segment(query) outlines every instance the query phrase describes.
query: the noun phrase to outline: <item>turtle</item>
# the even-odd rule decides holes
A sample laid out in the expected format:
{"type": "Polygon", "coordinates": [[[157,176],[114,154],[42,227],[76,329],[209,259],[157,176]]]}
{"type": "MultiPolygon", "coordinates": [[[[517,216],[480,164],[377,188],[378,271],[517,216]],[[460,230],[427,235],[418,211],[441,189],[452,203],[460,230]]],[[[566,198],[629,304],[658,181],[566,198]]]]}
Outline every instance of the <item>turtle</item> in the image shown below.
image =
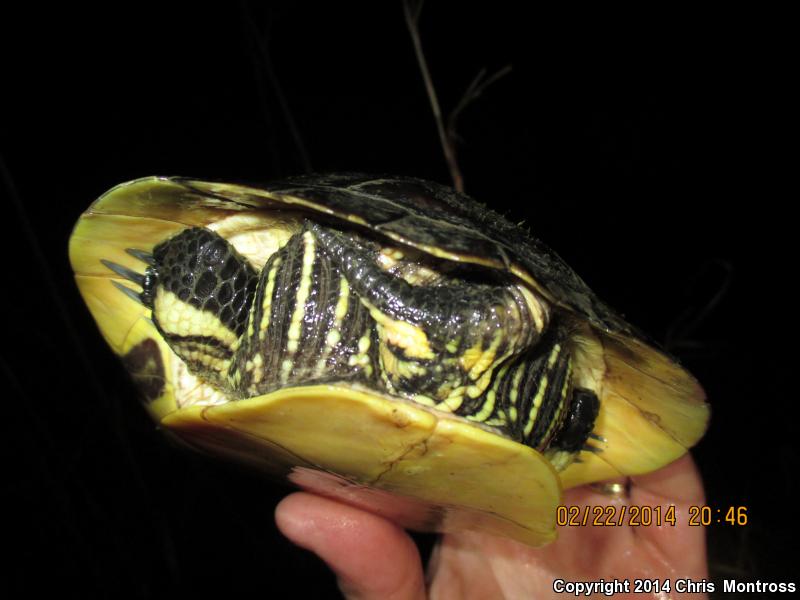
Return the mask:
{"type": "Polygon", "coordinates": [[[298,176],[259,185],[206,181],[181,177],[146,177],[118,185],[100,197],[80,216],[70,240],[69,253],[79,289],[104,338],[130,374],[151,417],[174,438],[197,450],[251,464],[301,487],[371,510],[413,530],[448,532],[470,529],[507,537],[536,547],[556,538],[556,514],[564,490],[580,485],[653,471],[680,457],[705,434],[710,412],[702,387],[686,369],[596,296],[569,266],[533,235],[481,203],[446,186],[415,178],[346,173],[298,176]]]}

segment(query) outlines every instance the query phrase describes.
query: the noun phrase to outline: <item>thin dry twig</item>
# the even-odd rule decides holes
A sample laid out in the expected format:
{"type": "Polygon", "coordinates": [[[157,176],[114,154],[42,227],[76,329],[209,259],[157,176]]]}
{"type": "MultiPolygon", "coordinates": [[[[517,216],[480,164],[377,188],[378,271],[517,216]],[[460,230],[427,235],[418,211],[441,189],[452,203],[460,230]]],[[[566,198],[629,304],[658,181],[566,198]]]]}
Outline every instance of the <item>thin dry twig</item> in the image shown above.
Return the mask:
{"type": "Polygon", "coordinates": [[[487,78],[485,68],[480,71],[467,88],[458,103],[454,108],[449,115],[447,123],[447,136],[453,144],[458,139],[457,130],[457,121],[461,114],[470,104],[478,99],[485,91],[491,85],[512,71],[512,65],[507,65],[487,78]]]}
{"type": "Polygon", "coordinates": [[[463,191],[464,187],[462,174],[458,165],[453,141],[449,138],[445,129],[438,100],[423,51],[418,27],[418,23],[424,0],[418,0],[414,2],[410,0],[403,0],[403,4],[406,22],[414,47],[415,53],[423,78],[435,120],[440,140],[448,167],[456,190],[463,191]]]}
{"type": "Polygon", "coordinates": [[[308,173],[312,171],[311,161],[298,127],[293,116],[279,80],[273,68],[269,46],[269,32],[267,27],[264,31],[260,31],[246,3],[242,2],[242,6],[245,24],[258,52],[267,79],[272,88],[303,167],[304,172],[308,173]]]}
{"type": "Polygon", "coordinates": [[[507,65],[490,76],[486,78],[486,69],[482,69],[469,85],[459,101],[449,115],[445,126],[437,96],[423,51],[418,27],[419,19],[425,0],[403,0],[403,4],[406,22],[414,47],[417,60],[421,71],[436,124],[440,140],[455,189],[464,192],[464,186],[463,175],[458,164],[456,152],[456,143],[459,138],[457,131],[457,121],[463,111],[473,102],[479,98],[488,87],[512,71],[511,65],[507,65]]]}

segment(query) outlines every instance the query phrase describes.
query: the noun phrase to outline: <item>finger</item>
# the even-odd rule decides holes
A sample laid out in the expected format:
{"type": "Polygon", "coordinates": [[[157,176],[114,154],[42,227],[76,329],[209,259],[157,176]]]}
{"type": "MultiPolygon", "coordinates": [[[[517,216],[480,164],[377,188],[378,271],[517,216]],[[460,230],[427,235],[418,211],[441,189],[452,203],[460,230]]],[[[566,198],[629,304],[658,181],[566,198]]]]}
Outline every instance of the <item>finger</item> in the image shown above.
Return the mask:
{"type": "Polygon", "coordinates": [[[621,477],[572,488],[566,491],[564,497],[564,504],[574,506],[602,506],[626,504],[630,502],[631,482],[628,477],[621,477]]]}
{"type": "Polygon", "coordinates": [[[690,454],[686,453],[683,457],[657,471],[641,476],[636,476],[632,478],[631,492],[635,502],[662,502],[697,505],[704,503],[704,493],[701,479],[690,454]]]}
{"type": "Polygon", "coordinates": [[[292,542],[317,554],[335,573],[342,591],[348,599],[356,600],[388,599],[395,600],[417,600],[425,597],[424,579],[420,557],[415,544],[403,530],[387,520],[357,508],[316,495],[300,492],[288,496],[277,506],[275,515],[277,527],[292,542]]]}
{"type": "Polygon", "coordinates": [[[631,503],[643,506],[674,506],[674,521],[668,522],[665,511],[663,524],[637,528],[637,534],[660,549],[662,556],[672,564],[683,576],[698,579],[705,578],[708,573],[705,545],[705,528],[697,526],[690,526],[689,506],[702,506],[704,499],[702,481],[689,453],[681,458],[656,472],[632,478],[631,503]]]}
{"type": "Polygon", "coordinates": [[[626,504],[647,505],[664,504],[697,505],[704,503],[704,493],[701,479],[691,457],[688,453],[667,466],[646,475],[615,478],[567,490],[565,498],[573,504],[589,504],[593,505],[626,504]]]}

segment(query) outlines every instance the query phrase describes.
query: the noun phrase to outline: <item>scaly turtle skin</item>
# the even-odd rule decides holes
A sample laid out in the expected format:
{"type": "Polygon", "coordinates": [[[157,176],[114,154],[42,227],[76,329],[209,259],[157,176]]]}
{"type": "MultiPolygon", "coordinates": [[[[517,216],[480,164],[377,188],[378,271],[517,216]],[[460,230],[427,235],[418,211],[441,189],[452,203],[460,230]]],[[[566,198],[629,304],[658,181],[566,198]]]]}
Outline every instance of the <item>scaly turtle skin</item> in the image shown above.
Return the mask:
{"type": "Polygon", "coordinates": [[[614,477],[650,472],[678,458],[704,434],[710,411],[695,379],[598,299],[568,266],[527,232],[467,196],[418,179],[348,175],[306,176],[257,187],[174,178],[146,178],[120,185],[97,200],[78,221],[69,246],[78,285],[105,338],[138,383],[150,414],[163,426],[194,447],[260,465],[304,487],[371,509],[412,528],[445,531],[477,529],[538,545],[555,538],[555,511],[563,488],[614,477]]]}

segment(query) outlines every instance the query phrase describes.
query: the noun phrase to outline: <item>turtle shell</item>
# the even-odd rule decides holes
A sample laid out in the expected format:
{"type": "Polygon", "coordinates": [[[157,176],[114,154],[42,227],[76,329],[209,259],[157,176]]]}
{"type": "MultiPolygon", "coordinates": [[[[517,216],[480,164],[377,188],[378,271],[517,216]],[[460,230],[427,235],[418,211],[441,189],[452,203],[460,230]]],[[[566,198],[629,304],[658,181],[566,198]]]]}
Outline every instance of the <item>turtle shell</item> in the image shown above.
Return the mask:
{"type": "Polygon", "coordinates": [[[139,385],[149,411],[164,427],[194,447],[262,466],[304,487],[366,507],[416,529],[448,531],[470,528],[507,536],[537,546],[555,537],[555,511],[564,488],[613,477],[651,472],[679,457],[704,434],[709,412],[702,389],[693,377],[595,296],[583,281],[554,253],[520,227],[468,197],[443,186],[414,178],[340,174],[299,177],[257,186],[199,181],[185,178],[145,178],[117,186],[94,203],[79,220],[70,242],[70,256],[79,288],[103,334],[139,385]],[[541,453],[477,425],[378,393],[342,384],[298,386],[230,403],[209,387],[207,401],[181,406],[185,383],[186,370],[150,321],[149,309],[138,303],[127,279],[106,268],[107,260],[125,269],[142,271],[142,264],[128,249],[150,252],[158,244],[188,227],[211,227],[260,268],[274,248],[275,231],[280,231],[286,214],[300,214],[338,228],[355,228],[437,257],[504,272],[536,292],[570,318],[576,368],[573,378],[596,392],[601,404],[592,434],[593,446],[559,474],[541,453]]]}

